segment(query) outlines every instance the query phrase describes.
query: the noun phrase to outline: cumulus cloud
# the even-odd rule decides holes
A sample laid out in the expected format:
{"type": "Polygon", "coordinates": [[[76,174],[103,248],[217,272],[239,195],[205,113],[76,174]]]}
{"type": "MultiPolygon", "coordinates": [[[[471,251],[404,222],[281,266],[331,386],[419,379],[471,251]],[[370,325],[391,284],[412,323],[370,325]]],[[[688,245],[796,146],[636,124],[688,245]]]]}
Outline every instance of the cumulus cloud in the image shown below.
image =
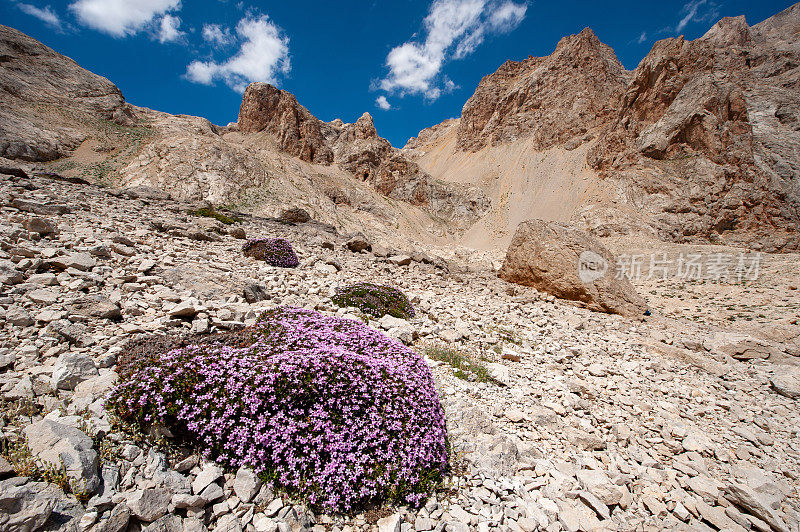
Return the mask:
{"type": "Polygon", "coordinates": [[[387,92],[404,94],[421,94],[432,100],[438,98],[444,91],[451,90],[455,86],[440,75],[443,65],[450,59],[460,59],[472,53],[489,35],[509,32],[516,28],[524,18],[527,10],[527,4],[504,0],[434,0],[423,23],[425,39],[408,41],[392,49],[387,56],[386,65],[389,70],[388,75],[380,81],[379,87],[387,92]]]}
{"type": "MultiPolygon", "coordinates": [[[[115,37],[125,37],[136,33],[153,23],[155,19],[162,17],[158,24],[163,27],[163,16],[180,9],[180,0],[78,0],[68,6],[82,24],[115,37]]],[[[172,24],[172,20],[166,24],[172,24]]]]}
{"type": "Polygon", "coordinates": [[[392,109],[392,107],[386,96],[382,95],[376,98],[376,106],[382,110],[388,110],[392,109]]]}
{"type": "Polygon", "coordinates": [[[42,8],[37,7],[33,5],[25,3],[18,3],[17,6],[21,11],[38,19],[50,26],[57,29],[62,29],[62,23],[59,16],[49,5],[42,8]]]}
{"type": "Polygon", "coordinates": [[[181,20],[179,17],[167,14],[162,17],[160,21],[158,35],[158,40],[162,43],[179,41],[185,34],[185,32],[178,30],[181,24],[181,20]]]}
{"type": "Polygon", "coordinates": [[[280,74],[287,74],[290,69],[288,39],[276,25],[265,15],[256,17],[248,15],[237,23],[235,33],[240,46],[237,53],[223,62],[195,60],[187,66],[186,78],[197,83],[209,85],[220,79],[235,91],[242,92],[250,82],[260,81],[274,83],[280,74]]]}
{"type": "Polygon", "coordinates": [[[235,37],[232,34],[229,28],[224,28],[217,24],[204,24],[202,31],[202,35],[204,40],[212,44],[219,45],[225,45],[230,44],[235,41],[235,37]]]}

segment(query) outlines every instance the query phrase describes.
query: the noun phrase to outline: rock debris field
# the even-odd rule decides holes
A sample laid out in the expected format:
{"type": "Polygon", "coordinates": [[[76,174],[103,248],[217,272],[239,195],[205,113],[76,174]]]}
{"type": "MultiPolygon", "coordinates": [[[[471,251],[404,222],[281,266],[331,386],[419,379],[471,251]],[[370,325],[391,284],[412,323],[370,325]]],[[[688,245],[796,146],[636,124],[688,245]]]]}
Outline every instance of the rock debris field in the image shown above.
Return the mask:
{"type": "Polygon", "coordinates": [[[633,319],[592,312],[499,279],[494,268],[453,253],[431,249],[390,250],[315,222],[292,223],[243,215],[241,222],[230,225],[189,213],[197,207],[161,198],[145,189],[116,192],[93,186],[38,177],[4,175],[0,177],[0,386],[2,391],[0,481],[0,530],[161,531],[295,531],[299,530],[462,531],[719,530],[800,531],[800,391],[797,307],[789,305],[769,338],[658,314],[658,286],[649,280],[651,318],[633,319]],[[181,335],[236,331],[253,324],[261,313],[279,306],[298,307],[357,320],[366,318],[355,308],[338,308],[331,300],[337,287],[362,282],[392,285],[408,295],[417,312],[408,320],[386,316],[367,323],[426,357],[445,413],[450,449],[450,471],[438,491],[418,508],[388,505],[353,515],[326,515],[265,484],[249,469],[228,470],[175,445],[163,430],[141,435],[123,429],[105,408],[105,397],[118,380],[117,364],[130,340],[157,334],[181,335]],[[244,238],[284,238],[292,244],[300,263],[297,268],[278,268],[242,255],[244,238]]]}

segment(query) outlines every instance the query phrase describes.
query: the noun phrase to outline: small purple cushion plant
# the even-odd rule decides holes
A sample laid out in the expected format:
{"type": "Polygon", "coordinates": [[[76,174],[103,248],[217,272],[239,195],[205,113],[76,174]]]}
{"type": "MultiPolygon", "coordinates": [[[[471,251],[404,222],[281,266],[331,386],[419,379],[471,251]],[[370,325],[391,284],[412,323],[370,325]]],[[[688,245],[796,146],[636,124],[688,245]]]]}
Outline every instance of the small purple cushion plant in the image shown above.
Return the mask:
{"type": "Polygon", "coordinates": [[[107,406],[124,419],[142,426],[163,424],[190,443],[196,444],[208,456],[229,467],[250,466],[266,481],[308,501],[313,507],[330,512],[351,512],[386,501],[415,505],[423,504],[441,481],[448,465],[444,416],[428,365],[414,351],[357,321],[325,316],[305,309],[281,308],[263,314],[245,336],[254,342],[247,347],[231,347],[223,344],[193,345],[131,361],[119,385],[110,393],[107,406]]]}
{"type": "Polygon", "coordinates": [[[245,256],[249,256],[259,260],[263,260],[272,266],[288,268],[293,268],[299,266],[299,260],[289,241],[283,238],[257,238],[248,240],[242,247],[245,256]]]}
{"type": "Polygon", "coordinates": [[[364,313],[374,317],[379,318],[387,314],[397,318],[408,319],[415,315],[415,311],[407,296],[401,291],[394,287],[365,282],[338,288],[331,300],[340,307],[357,307],[364,313]]]}

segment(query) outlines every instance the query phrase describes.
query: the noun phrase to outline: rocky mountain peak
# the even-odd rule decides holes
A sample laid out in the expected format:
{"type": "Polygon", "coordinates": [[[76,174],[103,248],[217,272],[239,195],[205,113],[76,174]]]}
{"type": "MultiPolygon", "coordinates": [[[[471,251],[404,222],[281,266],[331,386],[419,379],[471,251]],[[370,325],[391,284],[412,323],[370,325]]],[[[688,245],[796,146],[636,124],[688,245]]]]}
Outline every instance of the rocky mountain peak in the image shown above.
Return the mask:
{"type": "Polygon", "coordinates": [[[789,44],[793,44],[793,48],[797,49],[798,43],[800,40],[800,3],[797,3],[754,26],[753,29],[760,35],[770,40],[777,41],[783,41],[789,44]]]}
{"type": "Polygon", "coordinates": [[[286,91],[281,90],[267,83],[252,83],[246,88],[240,108],[238,123],[240,131],[247,133],[254,133],[266,130],[277,138],[279,149],[308,162],[327,164],[333,163],[333,154],[323,135],[320,121],[298,102],[294,95],[286,91]]]}
{"type": "Polygon", "coordinates": [[[601,43],[591,29],[587,28],[578,34],[563,38],[552,55],[542,58],[531,57],[519,62],[507,61],[494,73],[482,79],[475,93],[464,105],[458,131],[458,147],[466,151],[477,151],[485,146],[511,141],[518,138],[533,137],[537,146],[543,148],[566,143],[576,146],[591,138],[593,130],[612,118],[615,103],[623,91],[628,75],[611,48],[601,43]]]}
{"type": "Polygon", "coordinates": [[[751,31],[744,16],[726,17],[717,22],[701,39],[709,42],[716,46],[746,46],[751,42],[752,38],[751,31]]]}

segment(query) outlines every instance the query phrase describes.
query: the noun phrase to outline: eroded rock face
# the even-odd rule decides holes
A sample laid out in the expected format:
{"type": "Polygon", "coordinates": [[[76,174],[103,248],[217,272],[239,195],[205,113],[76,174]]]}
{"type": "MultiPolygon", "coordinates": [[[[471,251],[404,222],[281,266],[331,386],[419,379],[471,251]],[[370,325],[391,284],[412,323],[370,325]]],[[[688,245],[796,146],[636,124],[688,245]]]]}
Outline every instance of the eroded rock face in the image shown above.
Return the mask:
{"type": "Polygon", "coordinates": [[[0,108],[0,156],[31,161],[46,161],[69,155],[87,136],[75,122],[75,118],[92,121],[111,120],[120,123],[132,123],[137,119],[128,107],[120,90],[107,79],[92,73],[37,41],[12,28],[0,25],[0,91],[3,95],[3,104],[0,108]]]}
{"type": "Polygon", "coordinates": [[[731,240],[755,245],[769,251],[797,249],[800,223],[800,95],[800,54],[797,47],[800,9],[797,5],[751,28],[743,17],[722,19],[701,38],[690,42],[681,38],[660,40],[632,74],[631,81],[619,102],[617,120],[609,124],[588,156],[588,163],[607,177],[618,177],[650,196],[645,207],[659,219],[663,237],[678,241],[724,234],[731,240]]]}
{"type": "MultiPolygon", "coordinates": [[[[589,29],[561,40],[551,56],[506,62],[496,72],[484,77],[456,123],[446,122],[423,131],[404,148],[410,158],[422,157],[452,127],[456,128],[454,165],[484,164],[480,155],[469,156],[490,146],[511,146],[523,140],[535,150],[572,151],[585,144],[588,170],[598,178],[604,191],[596,197],[586,197],[573,221],[601,235],[629,233],[629,228],[604,222],[608,208],[620,213],[612,217],[633,219],[635,226],[664,240],[683,242],[721,241],[768,251],[791,251],[800,246],[800,67],[800,6],[796,5],[751,28],[743,17],[722,19],[701,38],[689,42],[682,37],[660,40],[634,71],[626,71],[613,54],[589,29]]],[[[449,167],[430,157],[425,167],[437,177],[449,167]]],[[[500,172],[518,161],[499,159],[500,172]]],[[[532,216],[552,219],[552,215],[542,211],[532,216]]]]}
{"type": "Polygon", "coordinates": [[[464,105],[458,131],[457,144],[462,150],[476,151],[487,145],[498,144],[532,136],[540,150],[556,145],[577,146],[593,137],[596,129],[613,119],[616,102],[625,89],[628,75],[610,47],[600,42],[591,29],[586,28],[580,34],[562,38],[552,56],[541,58],[530,57],[520,62],[507,61],[494,73],[483,78],[474,94],[464,105]]]}
{"type": "Polygon", "coordinates": [[[276,137],[279,149],[308,162],[327,164],[334,163],[358,180],[366,182],[382,195],[401,200],[451,219],[458,225],[468,226],[488,209],[488,201],[476,190],[467,190],[456,185],[444,185],[435,181],[385,139],[379,136],[369,113],[364,113],[355,123],[345,124],[340,119],[327,123],[316,118],[289,93],[265,83],[253,83],[246,89],[240,111],[238,129],[245,134],[266,131],[276,137]]]}
{"type": "Polygon", "coordinates": [[[245,91],[239,114],[238,124],[239,130],[245,133],[255,133],[267,130],[277,138],[279,149],[308,162],[327,164],[333,163],[333,154],[322,133],[321,126],[322,122],[312,115],[306,108],[299,104],[293,95],[266,83],[254,83],[249,85],[245,91]]]}
{"type": "Polygon", "coordinates": [[[593,310],[630,316],[639,316],[647,309],[646,303],[636,292],[632,285],[626,279],[617,279],[613,270],[615,262],[613,255],[594,237],[569,225],[535,220],[530,220],[519,225],[498,275],[506,281],[532,287],[562,299],[576,301],[593,310]],[[594,266],[593,271],[581,270],[581,266],[594,266]],[[595,265],[586,264],[592,258],[595,265]]]}

